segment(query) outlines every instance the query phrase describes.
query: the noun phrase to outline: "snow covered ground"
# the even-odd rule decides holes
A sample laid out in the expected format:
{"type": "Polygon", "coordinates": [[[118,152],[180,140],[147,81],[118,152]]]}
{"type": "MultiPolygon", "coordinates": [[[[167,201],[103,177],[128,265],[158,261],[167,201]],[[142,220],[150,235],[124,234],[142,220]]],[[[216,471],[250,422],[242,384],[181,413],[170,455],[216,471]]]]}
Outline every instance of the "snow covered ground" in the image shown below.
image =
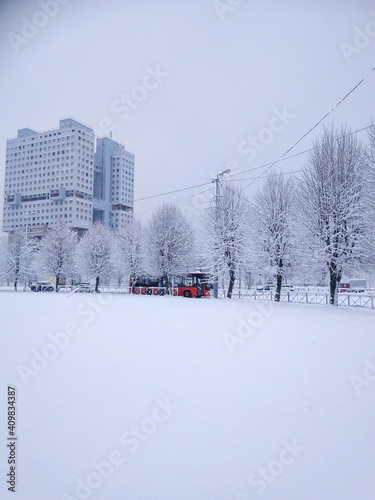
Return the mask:
{"type": "Polygon", "coordinates": [[[6,385],[15,385],[17,389],[16,458],[17,500],[178,500],[375,500],[375,312],[370,310],[342,309],[323,306],[260,302],[140,296],[44,294],[1,292],[1,425],[2,433],[0,498],[13,498],[4,479],[9,471],[6,420],[6,385]]]}

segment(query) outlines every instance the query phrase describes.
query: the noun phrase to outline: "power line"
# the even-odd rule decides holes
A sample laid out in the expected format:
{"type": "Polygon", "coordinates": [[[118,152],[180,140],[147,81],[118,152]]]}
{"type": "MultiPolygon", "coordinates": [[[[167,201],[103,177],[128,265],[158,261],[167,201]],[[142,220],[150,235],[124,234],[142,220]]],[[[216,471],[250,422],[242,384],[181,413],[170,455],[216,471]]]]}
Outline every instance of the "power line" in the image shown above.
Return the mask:
{"type": "MultiPolygon", "coordinates": [[[[228,174],[227,177],[231,177],[249,172],[270,166],[272,166],[276,164],[312,151],[321,147],[322,147],[322,143],[317,145],[303,151],[294,154],[289,156],[283,157],[277,160],[255,167],[232,174],[228,174]]],[[[344,135],[334,140],[339,140],[352,135],[356,134],[373,127],[373,125],[370,125],[344,135]]]]}
{"type": "MultiPolygon", "coordinates": [[[[199,192],[184,198],[174,201],[174,203],[178,203],[182,201],[184,201],[190,198],[192,198],[203,193],[206,193],[213,189],[213,186],[212,186],[208,189],[207,189],[200,191],[199,192]]],[[[149,212],[154,210],[153,208],[151,209],[145,210],[141,212],[138,212],[134,215],[138,215],[149,212]]],[[[197,210],[197,208],[194,208],[194,210],[197,210]]],[[[209,184],[211,184],[210,182],[209,184]]],[[[188,187],[187,189],[189,189],[188,187]]]]}
{"type": "MultiPolygon", "coordinates": [[[[240,182],[255,179],[258,177],[249,177],[251,178],[241,179],[229,179],[228,182],[240,182]]],[[[278,176],[293,174],[298,173],[303,171],[300,169],[298,170],[296,170],[288,172],[284,172],[276,174],[278,176]]],[[[262,173],[258,178],[262,178],[264,174],[262,173]]]]}
{"type": "MultiPolygon", "coordinates": [[[[281,162],[311,151],[322,146],[320,145],[316,146],[290,156],[285,156],[294,148],[309,134],[328,116],[357,88],[375,71],[375,66],[368,74],[349,91],[346,95],[311,128],[283,154],[281,158],[272,162],[256,167],[233,174],[228,177],[238,175],[255,170],[267,167],[265,171],[255,178],[251,178],[253,181],[241,190],[243,191],[260,178],[276,164],[281,162]]],[[[207,182],[201,184],[179,189],[146,197],[136,199],[134,202],[142,201],[175,193],[200,187],[211,184],[211,182],[207,182]]],[[[353,132],[351,132],[343,136],[344,137],[363,131],[373,126],[371,125],[353,132]]]]}
{"type": "Polygon", "coordinates": [[[188,187],[175,190],[168,192],[158,194],[134,200],[134,202],[142,201],[145,200],[153,198],[167,195],[183,191],[207,185],[212,183],[211,182],[207,182],[197,185],[188,187]]]}
{"type": "MultiPolygon", "coordinates": [[[[294,154],[289,156],[281,157],[280,159],[255,167],[228,175],[227,177],[232,177],[256,170],[268,167],[272,167],[276,164],[312,151],[323,146],[319,144],[303,151],[294,154]]],[[[196,188],[211,184],[212,181],[197,185],[179,189],[142,198],[140,198],[133,201],[136,202],[163,196],[196,188]]],[[[336,139],[339,140],[348,136],[356,134],[366,130],[374,126],[372,125],[367,126],[352,132],[350,132],[336,139]]],[[[263,177],[263,176],[269,169],[265,170],[267,171],[261,173],[258,177],[254,177],[245,179],[241,179],[242,181],[251,180],[256,180],[263,177]]],[[[176,201],[176,203],[197,195],[201,193],[210,190],[205,190],[190,196],[176,201]]],[[[241,181],[238,179],[228,179],[231,181],[241,181]]],[[[147,210],[139,213],[142,214],[151,210],[147,210]]],[[[292,173],[296,173],[300,171],[295,171],[292,173]]]]}
{"type": "MultiPolygon", "coordinates": [[[[312,127],[293,145],[283,154],[281,158],[283,158],[309,134],[327,117],[352,93],[356,89],[375,71],[375,67],[359,82],[329,111],[312,127]]],[[[277,162],[274,162],[261,174],[244,188],[243,188],[242,192],[255,182],[262,175],[272,168],[277,162]]]]}

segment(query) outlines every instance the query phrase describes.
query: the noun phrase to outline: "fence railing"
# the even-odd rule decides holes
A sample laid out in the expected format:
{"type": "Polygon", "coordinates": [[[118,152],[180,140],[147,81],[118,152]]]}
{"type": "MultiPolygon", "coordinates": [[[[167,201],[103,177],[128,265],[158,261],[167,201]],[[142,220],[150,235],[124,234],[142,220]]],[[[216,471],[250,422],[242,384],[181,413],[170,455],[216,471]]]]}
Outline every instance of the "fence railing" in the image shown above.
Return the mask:
{"type": "Polygon", "coordinates": [[[100,292],[107,293],[129,294],[129,286],[125,287],[126,286],[99,286],[99,287],[100,292]]]}
{"type": "MultiPolygon", "coordinates": [[[[295,291],[281,292],[280,302],[314,304],[329,304],[329,293],[325,292],[301,291],[295,291]]],[[[375,291],[364,293],[351,293],[347,292],[338,294],[338,306],[357,307],[375,309],[375,291]]],[[[276,293],[272,290],[268,291],[264,290],[241,290],[237,289],[232,294],[232,299],[263,300],[274,300],[276,293]]],[[[106,293],[129,294],[129,287],[121,286],[100,286],[98,291],[106,293]]],[[[136,287],[139,289],[138,293],[144,295],[148,294],[153,295],[166,295],[166,289],[162,287],[136,287]]],[[[66,291],[70,295],[78,291],[80,287],[75,288],[70,287],[60,287],[60,291],[66,291]]],[[[219,298],[226,298],[226,290],[221,289],[219,292],[219,298]]],[[[2,291],[14,290],[12,286],[0,287],[2,291]]],[[[178,289],[172,286],[171,295],[178,295],[178,289]]],[[[89,291],[85,288],[80,291],[89,291]]]]}
{"type": "MultiPolygon", "coordinates": [[[[329,293],[317,292],[287,291],[289,292],[281,292],[280,301],[283,302],[297,303],[318,304],[329,304],[329,293]]],[[[338,306],[361,307],[375,309],[375,295],[369,295],[365,293],[338,293],[338,306]]],[[[232,298],[237,299],[262,300],[274,300],[275,296],[275,291],[267,291],[247,290],[243,291],[239,290],[232,294],[232,298]]],[[[225,290],[220,290],[219,297],[223,299],[226,295],[225,290]]]]}

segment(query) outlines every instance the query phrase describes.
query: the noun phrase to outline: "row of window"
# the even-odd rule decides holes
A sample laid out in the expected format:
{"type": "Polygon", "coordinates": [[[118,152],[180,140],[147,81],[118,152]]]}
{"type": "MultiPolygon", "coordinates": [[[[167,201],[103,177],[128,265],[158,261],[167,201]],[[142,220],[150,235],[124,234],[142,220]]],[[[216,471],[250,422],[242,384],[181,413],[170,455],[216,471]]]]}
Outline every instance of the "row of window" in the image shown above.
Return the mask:
{"type": "Polygon", "coordinates": [[[93,146],[88,146],[84,144],[77,142],[66,142],[61,144],[55,145],[47,145],[38,148],[36,147],[26,148],[24,145],[22,151],[16,147],[11,147],[7,144],[6,154],[6,158],[18,158],[27,156],[25,155],[37,154],[45,151],[58,149],[59,150],[72,148],[71,151],[77,150],[85,152],[87,151],[93,154],[94,150],[93,146]]]}
{"type": "MultiPolygon", "coordinates": [[[[67,218],[69,223],[73,223],[73,218],[92,222],[92,217],[82,215],[78,215],[72,216],[72,214],[69,214],[69,220],[68,218],[68,214],[64,214],[64,216],[58,215],[42,216],[30,224],[29,223],[29,227],[33,225],[38,225],[42,223],[48,224],[49,220],[57,220],[63,218],[67,218]]],[[[18,224],[13,221],[4,221],[4,229],[15,229],[25,227],[25,224],[18,224]]]]}
{"type": "MultiPolygon", "coordinates": [[[[77,154],[78,159],[85,158],[89,158],[93,159],[94,155],[92,154],[94,153],[86,152],[82,149],[79,148],[75,149],[67,149],[42,153],[40,152],[35,154],[34,152],[25,152],[21,155],[17,155],[17,153],[11,154],[6,154],[6,164],[12,167],[16,166],[22,161],[26,161],[35,160],[48,157],[54,160],[64,160],[64,155],[71,153],[77,154]]],[[[72,155],[70,159],[75,159],[72,155]]]]}
{"type": "MultiPolygon", "coordinates": [[[[76,131],[73,127],[71,130],[67,129],[62,132],[58,130],[55,132],[51,131],[50,133],[36,133],[36,136],[30,135],[24,138],[19,137],[15,139],[11,139],[10,141],[14,142],[18,141],[18,142],[22,140],[22,142],[30,142],[32,143],[39,140],[45,139],[48,137],[53,137],[57,136],[57,138],[58,142],[60,139],[59,135],[60,136],[62,135],[61,139],[69,138],[70,136],[64,134],[70,134],[76,131]]],[[[77,130],[78,134],[80,134],[83,136],[87,136],[85,132],[80,130],[77,130]]],[[[73,134],[75,135],[71,137],[75,137],[78,135],[77,134],[73,134]]],[[[87,141],[88,141],[92,139],[87,139],[87,141]]],[[[93,135],[93,130],[92,132],[92,137],[93,135]]],[[[85,139],[82,137],[83,141],[85,139]]],[[[56,139],[50,139],[52,140],[56,140],[56,139]]]]}
{"type": "MultiPolygon", "coordinates": [[[[32,209],[48,206],[55,206],[53,207],[69,204],[70,206],[73,202],[77,205],[88,207],[91,206],[91,202],[69,199],[71,200],[67,200],[55,202],[48,201],[37,203],[23,203],[22,208],[18,207],[6,206],[4,210],[13,210],[16,214],[20,213],[22,216],[23,210],[32,209]]],[[[69,192],[65,193],[68,197],[69,192]]]]}

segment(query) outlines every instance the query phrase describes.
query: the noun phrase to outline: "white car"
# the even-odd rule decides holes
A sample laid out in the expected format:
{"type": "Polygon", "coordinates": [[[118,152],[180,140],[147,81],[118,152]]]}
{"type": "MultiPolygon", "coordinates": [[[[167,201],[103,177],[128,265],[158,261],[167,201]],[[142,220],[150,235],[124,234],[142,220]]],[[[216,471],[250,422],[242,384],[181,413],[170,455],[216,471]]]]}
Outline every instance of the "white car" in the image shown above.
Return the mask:
{"type": "Polygon", "coordinates": [[[286,285],[282,285],[281,290],[282,291],[288,292],[290,291],[294,291],[294,286],[289,284],[284,284],[286,285]]]}
{"type": "Polygon", "coordinates": [[[89,284],[90,283],[77,283],[73,285],[74,289],[78,289],[75,291],[78,293],[84,292],[88,293],[92,293],[95,292],[95,288],[94,286],[89,284]]]}

